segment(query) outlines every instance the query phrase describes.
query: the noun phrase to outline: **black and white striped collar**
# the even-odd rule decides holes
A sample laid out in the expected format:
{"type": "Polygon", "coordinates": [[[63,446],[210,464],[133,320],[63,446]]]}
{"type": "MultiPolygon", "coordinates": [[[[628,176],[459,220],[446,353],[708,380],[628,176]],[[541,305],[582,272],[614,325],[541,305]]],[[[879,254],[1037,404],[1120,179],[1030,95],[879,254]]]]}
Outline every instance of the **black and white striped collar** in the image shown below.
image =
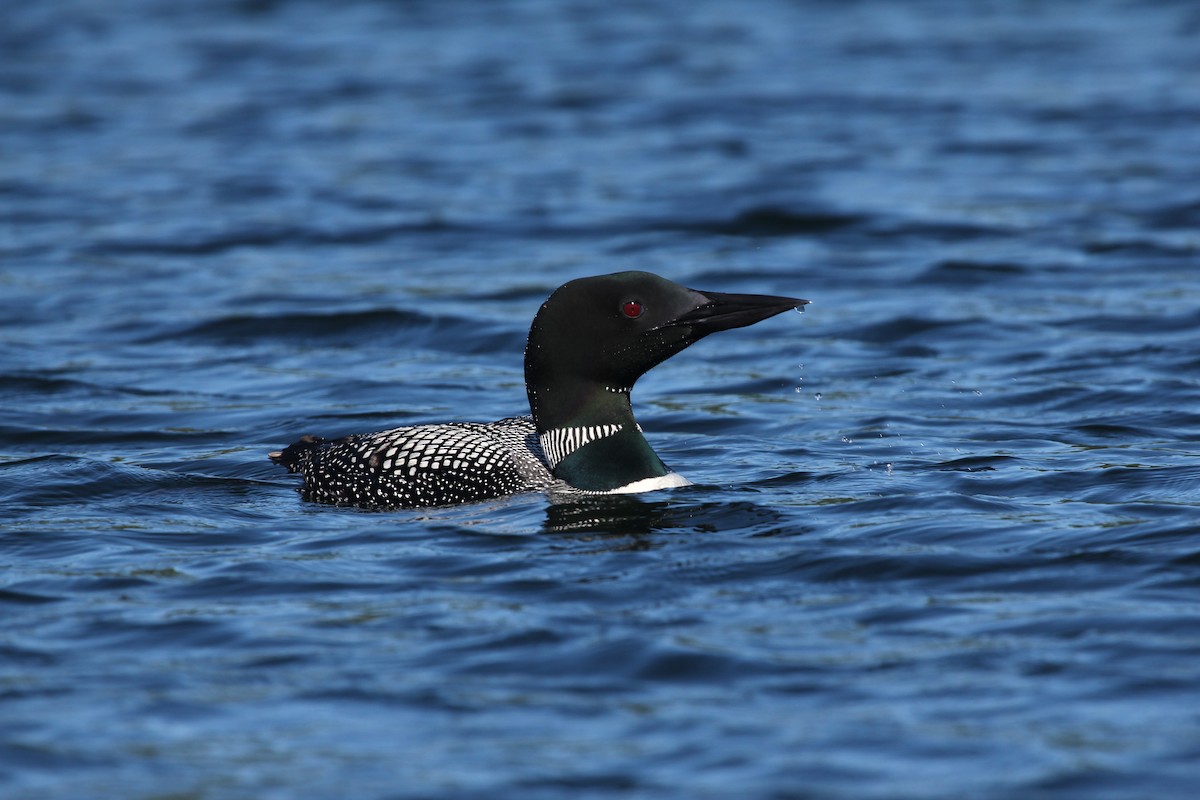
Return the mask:
{"type": "Polygon", "coordinates": [[[624,429],[625,425],[618,423],[596,425],[572,426],[550,430],[540,434],[538,438],[551,470],[570,454],[587,444],[600,439],[615,435],[624,429]]]}

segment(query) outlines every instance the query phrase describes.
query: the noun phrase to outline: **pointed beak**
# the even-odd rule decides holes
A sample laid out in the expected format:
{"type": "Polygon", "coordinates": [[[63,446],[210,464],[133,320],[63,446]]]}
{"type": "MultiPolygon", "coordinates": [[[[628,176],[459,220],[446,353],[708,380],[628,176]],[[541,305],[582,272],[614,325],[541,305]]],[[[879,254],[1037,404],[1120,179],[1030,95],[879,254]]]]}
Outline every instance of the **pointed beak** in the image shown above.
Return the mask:
{"type": "Polygon", "coordinates": [[[803,299],[775,296],[747,294],[734,294],[693,290],[704,299],[701,304],[662,326],[691,326],[698,337],[719,331],[751,325],[792,309],[800,309],[810,301],[803,299]]]}

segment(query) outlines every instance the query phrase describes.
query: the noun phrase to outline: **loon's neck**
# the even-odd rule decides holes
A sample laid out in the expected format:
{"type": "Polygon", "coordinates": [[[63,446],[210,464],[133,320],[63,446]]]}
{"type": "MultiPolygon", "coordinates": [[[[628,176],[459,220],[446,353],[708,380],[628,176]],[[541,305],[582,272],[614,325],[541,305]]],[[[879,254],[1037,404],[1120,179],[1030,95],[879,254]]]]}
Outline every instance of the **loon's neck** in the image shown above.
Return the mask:
{"type": "Polygon", "coordinates": [[[628,388],[580,384],[557,384],[553,386],[529,387],[530,404],[540,441],[554,476],[579,489],[602,492],[615,491],[639,482],[672,474],[646,441],[633,415],[628,388]]]}

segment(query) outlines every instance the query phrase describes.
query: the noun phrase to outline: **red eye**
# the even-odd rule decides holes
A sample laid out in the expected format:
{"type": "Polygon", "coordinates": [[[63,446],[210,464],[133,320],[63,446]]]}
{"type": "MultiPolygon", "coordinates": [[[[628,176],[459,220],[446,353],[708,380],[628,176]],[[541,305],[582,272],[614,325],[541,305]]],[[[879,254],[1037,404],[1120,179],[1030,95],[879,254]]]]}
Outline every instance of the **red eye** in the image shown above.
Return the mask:
{"type": "Polygon", "coordinates": [[[643,305],[637,301],[627,301],[622,305],[621,310],[624,316],[630,319],[635,319],[641,316],[644,311],[643,305]]]}

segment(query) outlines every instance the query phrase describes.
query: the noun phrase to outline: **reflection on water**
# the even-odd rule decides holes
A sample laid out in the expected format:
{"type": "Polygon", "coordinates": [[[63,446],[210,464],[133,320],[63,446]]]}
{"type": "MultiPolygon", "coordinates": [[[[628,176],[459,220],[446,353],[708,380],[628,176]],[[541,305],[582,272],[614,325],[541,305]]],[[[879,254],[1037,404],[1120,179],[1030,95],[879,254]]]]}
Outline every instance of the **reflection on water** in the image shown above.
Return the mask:
{"type": "MultiPolygon", "coordinates": [[[[614,537],[676,531],[687,531],[700,534],[730,530],[756,529],[760,531],[757,535],[772,535],[771,527],[783,523],[785,516],[777,510],[747,502],[691,502],[691,496],[705,496],[707,487],[696,487],[677,493],[684,496],[677,499],[653,501],[634,495],[609,495],[563,499],[547,504],[543,531],[549,533],[587,532],[608,537],[614,537]]],[[[789,536],[797,532],[789,529],[789,536]]]]}

